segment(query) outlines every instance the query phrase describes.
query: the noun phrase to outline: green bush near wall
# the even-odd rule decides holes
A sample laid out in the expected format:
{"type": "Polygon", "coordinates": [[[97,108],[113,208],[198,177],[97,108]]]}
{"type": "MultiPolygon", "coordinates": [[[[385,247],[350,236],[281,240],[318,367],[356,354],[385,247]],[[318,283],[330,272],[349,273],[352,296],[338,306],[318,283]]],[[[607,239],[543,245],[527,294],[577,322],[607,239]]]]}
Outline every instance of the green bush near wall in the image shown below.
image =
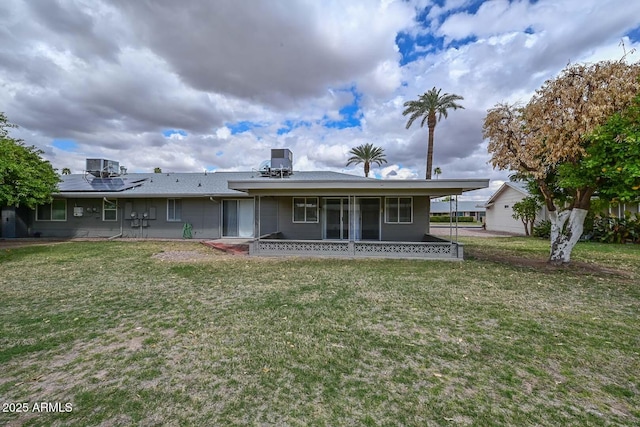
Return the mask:
{"type": "MultiPolygon", "coordinates": [[[[447,215],[438,215],[436,216],[431,216],[430,218],[430,222],[435,223],[449,223],[451,220],[449,216],[447,215]]],[[[457,217],[458,222],[474,222],[476,218],[469,216],[460,216],[462,217],[457,217]]],[[[453,222],[455,222],[455,218],[454,217],[453,222]]]]}

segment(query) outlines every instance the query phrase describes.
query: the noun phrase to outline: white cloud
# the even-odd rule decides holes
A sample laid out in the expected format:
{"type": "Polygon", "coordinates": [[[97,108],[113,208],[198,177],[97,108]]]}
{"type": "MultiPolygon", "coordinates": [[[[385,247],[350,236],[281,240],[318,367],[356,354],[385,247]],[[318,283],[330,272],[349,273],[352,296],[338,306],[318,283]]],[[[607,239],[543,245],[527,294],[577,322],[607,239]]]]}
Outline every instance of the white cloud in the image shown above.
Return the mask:
{"type": "Polygon", "coordinates": [[[401,180],[412,179],[416,179],[420,178],[416,172],[416,171],[409,168],[404,168],[396,164],[379,169],[381,170],[375,174],[384,179],[401,180]]]}
{"type": "Polygon", "coordinates": [[[224,140],[228,140],[231,135],[231,130],[227,127],[225,126],[216,130],[216,135],[219,139],[224,140]]]}
{"type": "MultiPolygon", "coordinates": [[[[170,0],[143,2],[124,0],[97,0],[92,2],[4,0],[0,5],[0,107],[11,121],[23,126],[15,134],[43,149],[55,167],[82,171],[85,157],[103,157],[120,161],[132,171],[151,171],[155,166],[169,171],[250,170],[269,157],[271,148],[289,147],[293,152],[295,170],[333,170],[362,175],[362,166],[346,168],[349,148],[369,142],[384,148],[389,163],[371,170],[376,176],[397,179],[423,178],[425,172],[427,129],[415,124],[407,131],[403,103],[434,87],[464,96],[464,110],[454,111],[436,126],[434,163],[444,169],[441,178],[484,177],[504,181],[509,174],[491,169],[480,129],[487,109],[500,101],[526,101],[545,79],[553,77],[570,61],[592,61],[622,57],[621,38],[639,23],[640,2],[628,2],[621,8],[610,2],[593,0],[485,2],[474,15],[468,12],[466,0],[446,1],[441,7],[429,0],[401,1],[383,0],[262,2],[229,0],[177,2],[170,0]],[[413,36],[444,37],[446,48],[416,47],[427,55],[403,66],[395,39],[401,30],[413,36]],[[340,129],[324,127],[323,119],[341,120],[340,109],[354,102],[353,88],[358,95],[362,117],[359,127],[340,129]],[[55,138],[74,140],[78,147],[74,153],[51,147],[55,138]],[[233,135],[230,127],[241,121],[261,124],[248,131],[233,135]],[[186,136],[163,137],[167,129],[185,130],[186,136]],[[415,22],[427,7],[428,22],[415,22]],[[472,36],[477,40],[460,45],[459,41],[472,36]]],[[[627,52],[639,44],[625,39],[627,52]]]]}

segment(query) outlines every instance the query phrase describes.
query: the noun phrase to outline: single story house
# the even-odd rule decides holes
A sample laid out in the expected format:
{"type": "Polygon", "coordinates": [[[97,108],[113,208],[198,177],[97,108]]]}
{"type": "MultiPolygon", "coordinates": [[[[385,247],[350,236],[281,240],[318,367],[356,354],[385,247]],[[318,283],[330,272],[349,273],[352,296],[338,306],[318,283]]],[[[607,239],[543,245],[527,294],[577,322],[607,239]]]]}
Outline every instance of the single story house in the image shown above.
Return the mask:
{"type": "MultiPolygon", "coordinates": [[[[513,218],[513,205],[518,202],[531,195],[523,184],[516,182],[505,182],[489,199],[485,205],[486,211],[486,229],[490,231],[506,232],[521,235],[526,235],[524,225],[521,220],[513,218]]],[[[544,205],[536,215],[536,222],[548,219],[548,212],[544,205]]]]}
{"type": "Polygon", "coordinates": [[[430,216],[447,216],[451,215],[460,217],[465,216],[474,218],[475,221],[479,222],[483,222],[486,214],[485,202],[471,201],[454,201],[432,201],[431,203],[430,216]]]}
{"type": "MultiPolygon", "coordinates": [[[[505,232],[522,235],[525,235],[524,226],[521,220],[517,220],[512,217],[513,213],[513,205],[526,197],[530,196],[529,192],[523,184],[516,182],[505,182],[489,199],[486,204],[486,230],[505,232]]],[[[640,214],[640,202],[632,202],[630,203],[614,203],[608,204],[601,214],[603,216],[611,216],[622,218],[626,215],[636,216],[640,214]]],[[[536,215],[535,223],[549,219],[548,209],[543,205],[536,215]]]]}
{"type": "Polygon", "coordinates": [[[640,202],[634,202],[626,203],[609,203],[604,213],[603,211],[603,215],[616,216],[614,217],[622,218],[628,215],[638,217],[640,214],[640,202]]]}
{"type": "MultiPolygon", "coordinates": [[[[25,219],[29,235],[48,237],[98,237],[173,238],[192,237],[198,239],[240,238],[250,240],[250,253],[258,255],[292,255],[374,256],[436,258],[462,258],[461,244],[445,241],[428,235],[429,225],[428,199],[488,187],[488,179],[416,180],[379,180],[332,172],[293,172],[291,151],[273,149],[270,164],[259,170],[246,172],[180,173],[140,173],[120,174],[102,169],[64,176],[52,203],[40,206],[25,219]]],[[[103,165],[110,161],[100,160],[103,165]]]]}

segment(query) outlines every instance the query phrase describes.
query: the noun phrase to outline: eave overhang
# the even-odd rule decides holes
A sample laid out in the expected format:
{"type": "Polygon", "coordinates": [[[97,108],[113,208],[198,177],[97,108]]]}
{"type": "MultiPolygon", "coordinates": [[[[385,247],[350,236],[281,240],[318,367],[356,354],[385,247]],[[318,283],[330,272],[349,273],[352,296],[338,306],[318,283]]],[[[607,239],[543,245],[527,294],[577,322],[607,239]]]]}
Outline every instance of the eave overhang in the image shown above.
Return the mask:
{"type": "Polygon", "coordinates": [[[231,180],[227,183],[230,189],[244,192],[251,195],[273,196],[328,195],[382,196],[386,195],[393,196],[424,196],[437,197],[449,195],[457,195],[470,191],[489,187],[489,179],[460,179],[438,180],[366,180],[358,181],[348,180],[306,181],[286,179],[275,179],[273,180],[231,180]]]}
{"type": "Polygon", "coordinates": [[[176,198],[236,198],[251,197],[245,193],[240,192],[232,193],[175,193],[139,193],[122,191],[124,192],[65,192],[53,193],[53,197],[60,198],[70,198],[87,199],[92,198],[123,199],[127,199],[176,198]]]}

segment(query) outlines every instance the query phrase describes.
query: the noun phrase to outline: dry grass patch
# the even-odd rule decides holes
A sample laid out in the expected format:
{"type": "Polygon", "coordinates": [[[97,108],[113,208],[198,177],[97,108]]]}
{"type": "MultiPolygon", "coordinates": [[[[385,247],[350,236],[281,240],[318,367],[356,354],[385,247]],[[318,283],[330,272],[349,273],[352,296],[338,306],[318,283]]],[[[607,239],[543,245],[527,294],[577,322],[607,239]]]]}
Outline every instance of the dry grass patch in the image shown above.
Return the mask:
{"type": "Polygon", "coordinates": [[[640,325],[640,293],[636,280],[640,255],[637,248],[583,245],[576,252],[578,261],[624,272],[613,276],[599,270],[589,274],[566,269],[540,272],[530,266],[497,262],[476,255],[485,250],[495,256],[544,259],[546,249],[536,241],[524,239],[491,239],[485,244],[472,239],[465,243],[475,258],[461,263],[398,260],[266,259],[220,255],[194,242],[78,242],[0,252],[0,365],[0,394],[3,402],[59,401],[73,403],[72,413],[0,413],[0,422],[16,425],[603,425],[637,425],[640,421],[640,325]]]}

